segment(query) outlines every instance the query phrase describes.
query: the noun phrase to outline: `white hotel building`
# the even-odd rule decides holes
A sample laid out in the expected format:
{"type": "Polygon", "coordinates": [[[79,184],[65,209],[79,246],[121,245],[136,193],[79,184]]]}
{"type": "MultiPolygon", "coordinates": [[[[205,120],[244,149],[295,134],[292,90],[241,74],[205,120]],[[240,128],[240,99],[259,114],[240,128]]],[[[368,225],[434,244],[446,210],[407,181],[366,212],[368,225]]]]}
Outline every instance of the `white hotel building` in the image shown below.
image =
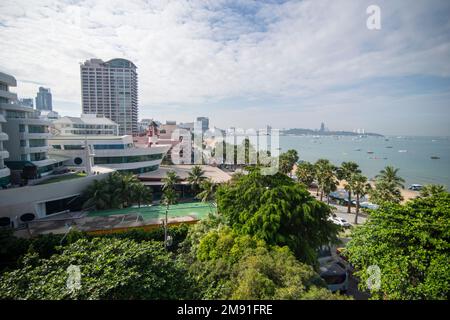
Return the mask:
{"type": "Polygon", "coordinates": [[[130,172],[138,174],[157,170],[164,156],[170,148],[170,145],[155,145],[151,147],[136,147],[130,135],[117,136],[118,129],[118,125],[112,121],[104,117],[97,117],[94,115],[83,115],[79,118],[69,117],[63,117],[53,122],[53,127],[56,134],[49,139],[50,148],[49,153],[52,156],[62,156],[68,158],[64,165],[71,167],[92,167],[99,166],[111,169],[130,172]]]}
{"type": "Polygon", "coordinates": [[[54,159],[49,159],[48,154],[48,138],[50,137],[49,128],[51,123],[47,120],[39,118],[39,113],[32,108],[20,104],[16,94],[9,91],[9,88],[17,85],[16,80],[13,76],[0,72],[0,186],[7,186],[15,176],[19,180],[23,178],[28,179],[35,179],[49,174],[56,166],[61,165],[61,161],[54,159]]]}

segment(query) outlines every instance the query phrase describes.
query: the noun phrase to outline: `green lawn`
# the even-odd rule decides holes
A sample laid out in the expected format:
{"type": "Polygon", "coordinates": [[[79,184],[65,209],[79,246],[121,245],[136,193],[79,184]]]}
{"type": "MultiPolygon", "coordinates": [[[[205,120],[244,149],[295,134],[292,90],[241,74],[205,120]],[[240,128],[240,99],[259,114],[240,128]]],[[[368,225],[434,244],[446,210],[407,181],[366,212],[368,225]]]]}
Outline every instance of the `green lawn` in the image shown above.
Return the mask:
{"type": "MultiPolygon", "coordinates": [[[[198,219],[203,219],[207,217],[209,213],[216,213],[217,211],[215,207],[207,203],[197,202],[193,202],[189,203],[182,203],[174,205],[171,205],[168,213],[168,217],[170,218],[188,216],[192,216],[198,219]]],[[[89,216],[104,216],[122,214],[131,214],[138,213],[143,216],[144,220],[157,219],[161,219],[165,217],[165,213],[166,207],[159,205],[152,205],[154,206],[137,208],[134,207],[122,209],[117,209],[105,210],[89,212],[89,216]]]]}
{"type": "Polygon", "coordinates": [[[88,175],[85,173],[74,173],[74,174],[58,176],[53,177],[46,180],[42,182],[37,184],[37,185],[41,185],[58,182],[75,179],[78,178],[85,177],[88,175]]]}

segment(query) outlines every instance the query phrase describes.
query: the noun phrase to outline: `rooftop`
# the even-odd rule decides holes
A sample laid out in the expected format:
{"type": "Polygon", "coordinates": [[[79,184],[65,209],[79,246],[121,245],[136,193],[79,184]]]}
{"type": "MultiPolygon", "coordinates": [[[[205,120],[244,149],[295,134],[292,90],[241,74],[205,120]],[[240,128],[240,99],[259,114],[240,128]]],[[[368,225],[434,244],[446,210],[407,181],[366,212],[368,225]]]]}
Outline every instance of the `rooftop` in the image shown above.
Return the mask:
{"type": "Polygon", "coordinates": [[[115,125],[117,126],[118,124],[111,120],[105,117],[98,117],[94,114],[82,114],[81,117],[75,117],[65,116],[53,122],[55,124],[78,124],[99,125],[115,125]]]}
{"type": "MultiPolygon", "coordinates": [[[[143,180],[144,184],[148,185],[157,184],[161,182],[155,180],[160,180],[165,177],[168,171],[175,171],[181,180],[187,180],[188,176],[194,165],[172,165],[168,166],[161,166],[158,170],[141,174],[138,176],[143,180]],[[154,181],[144,181],[146,180],[152,180],[154,181]]],[[[204,176],[210,179],[216,183],[223,183],[228,181],[232,178],[230,175],[219,168],[207,165],[200,165],[200,166],[204,172],[204,176]]]]}

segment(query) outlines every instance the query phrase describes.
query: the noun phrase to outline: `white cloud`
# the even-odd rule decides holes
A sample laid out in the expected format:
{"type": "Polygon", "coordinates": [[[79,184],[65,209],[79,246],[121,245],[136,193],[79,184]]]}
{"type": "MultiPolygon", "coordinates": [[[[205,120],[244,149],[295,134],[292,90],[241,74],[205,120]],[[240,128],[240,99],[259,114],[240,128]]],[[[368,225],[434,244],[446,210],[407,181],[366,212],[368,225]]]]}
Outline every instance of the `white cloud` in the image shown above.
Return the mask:
{"type": "MultiPolygon", "coordinates": [[[[449,10],[448,2],[377,1],[382,13],[382,31],[370,31],[366,29],[366,8],[373,1],[290,1],[286,3],[245,1],[116,1],[56,1],[4,0],[0,5],[0,68],[16,76],[19,82],[18,93],[22,96],[34,96],[37,85],[25,81],[31,81],[50,87],[56,100],[72,105],[80,102],[79,62],[95,57],[105,60],[117,57],[130,58],[138,67],[141,113],[148,116],[145,106],[184,105],[205,105],[225,99],[239,98],[249,100],[267,97],[298,101],[298,112],[310,112],[300,103],[306,99],[320,111],[322,96],[335,97],[332,93],[336,86],[351,86],[372,79],[418,75],[450,77],[450,22],[429,23],[430,18],[449,10]]],[[[362,102],[362,97],[345,92],[348,105],[362,102]]]]}

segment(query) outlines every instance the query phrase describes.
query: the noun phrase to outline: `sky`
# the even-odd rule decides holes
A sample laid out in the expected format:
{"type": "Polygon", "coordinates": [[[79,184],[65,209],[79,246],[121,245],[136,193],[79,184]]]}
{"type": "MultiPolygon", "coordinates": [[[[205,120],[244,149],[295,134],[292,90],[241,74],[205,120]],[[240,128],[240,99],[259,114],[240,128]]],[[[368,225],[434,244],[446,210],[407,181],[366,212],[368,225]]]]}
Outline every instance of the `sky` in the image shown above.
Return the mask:
{"type": "Polygon", "coordinates": [[[78,116],[81,112],[81,89],[79,64],[90,58],[99,58],[105,61],[114,58],[130,59],[138,68],[139,104],[139,118],[152,118],[160,121],[173,120],[180,122],[194,121],[197,116],[208,116],[211,124],[220,127],[260,128],[268,124],[275,128],[319,128],[321,121],[331,130],[353,130],[359,128],[388,135],[450,135],[450,1],[366,0],[263,1],[225,0],[132,1],[100,0],[73,1],[41,0],[1,0],[0,5],[0,71],[16,76],[18,84],[13,90],[22,98],[35,97],[39,86],[51,87],[54,109],[62,115],[78,116]],[[370,4],[380,7],[381,30],[368,30],[366,23],[370,15],[365,11],[370,4]]]}

